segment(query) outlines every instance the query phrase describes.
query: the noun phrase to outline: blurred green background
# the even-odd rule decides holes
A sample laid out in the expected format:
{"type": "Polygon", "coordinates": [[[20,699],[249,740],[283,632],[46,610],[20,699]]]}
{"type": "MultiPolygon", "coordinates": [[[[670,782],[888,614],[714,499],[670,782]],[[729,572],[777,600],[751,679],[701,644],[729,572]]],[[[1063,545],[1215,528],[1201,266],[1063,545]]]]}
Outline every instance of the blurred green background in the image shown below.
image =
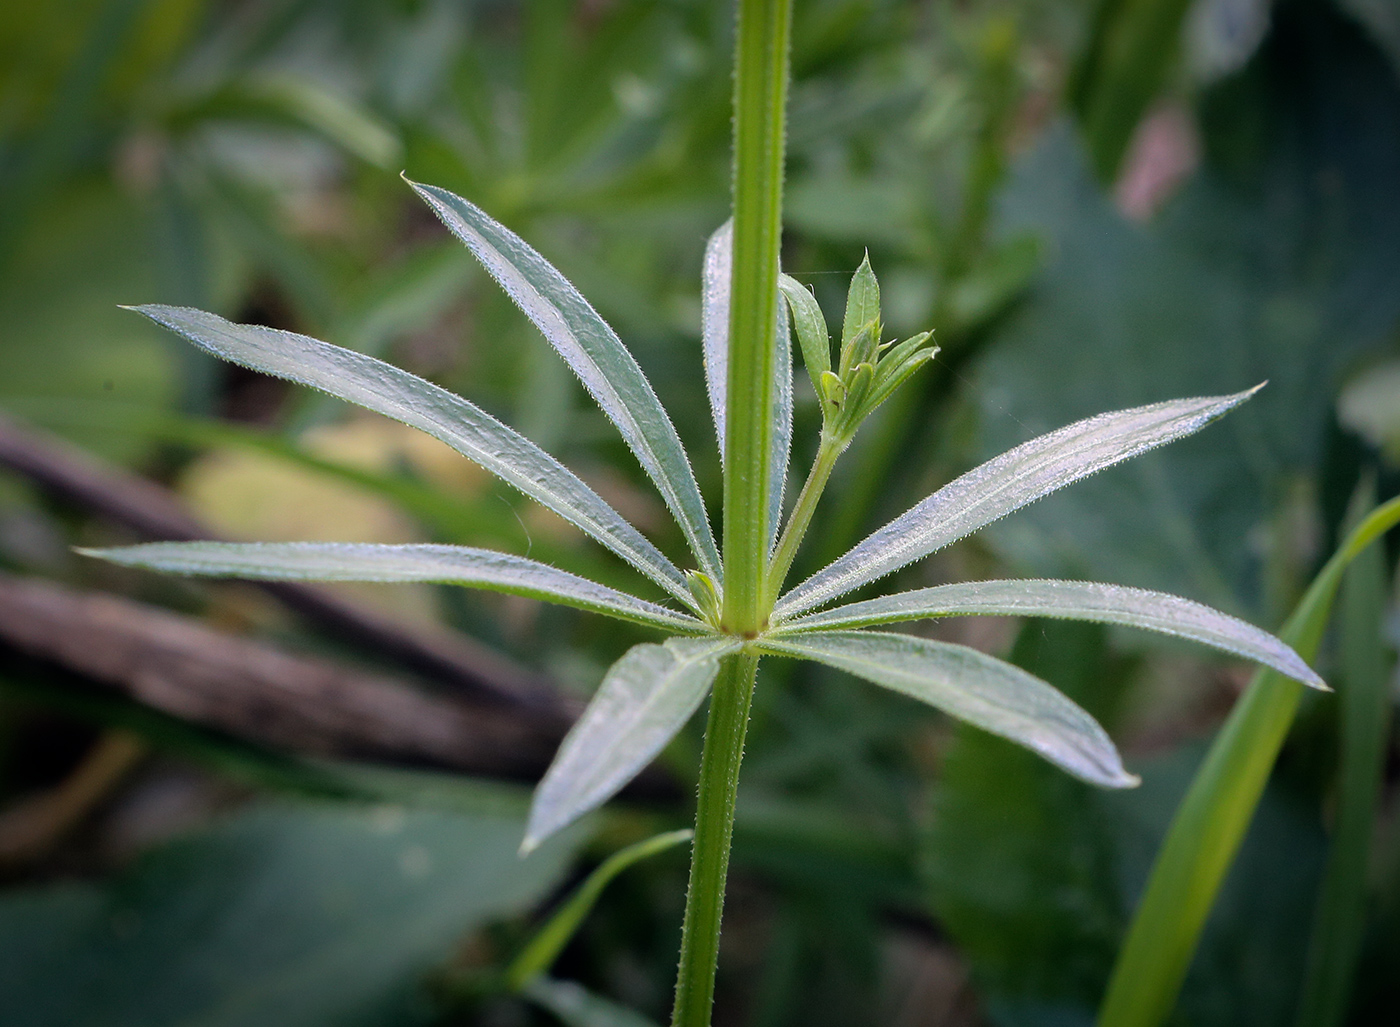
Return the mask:
{"type": "MultiPolygon", "coordinates": [[[[578,286],[633,350],[676,422],[716,516],[721,472],[700,375],[700,264],[705,238],[728,216],[732,5],[718,0],[69,0],[0,6],[0,1011],[5,1025],[629,1024],[667,1018],[686,874],[683,854],[657,856],[612,884],[554,971],[620,1007],[549,1012],[490,983],[560,896],[612,850],[692,818],[698,723],[625,798],[524,862],[515,857],[528,792],[572,712],[640,631],[515,599],[420,586],[360,586],[314,596],[149,576],[81,560],[69,548],[195,531],[243,539],[458,542],[504,549],[640,588],[622,564],[425,436],[200,355],[117,304],[189,304],[376,354],[462,393],[561,458],[673,555],[682,544],[631,458],[548,345],[401,182],[399,173],[460,192],[525,237],[578,286]]],[[[1102,410],[1270,383],[1250,404],[1204,433],[1072,488],[903,573],[910,586],[1000,574],[1089,578],[1175,591],[1276,629],[1334,543],[1353,494],[1400,492],[1400,12],[1388,0],[801,0],[795,5],[784,265],[836,316],[850,274],[868,249],[896,334],[935,328],[940,358],[865,428],[840,469],[796,570],[813,569],[962,470],[1032,436],[1102,410]]],[[[1069,693],[1106,723],[1144,787],[1124,794],[1097,793],[1011,746],[817,666],[763,666],[743,779],[715,1019],[719,1025],[1089,1025],[1166,822],[1248,669],[1126,631],[996,618],[918,628],[1010,657],[1069,693]]],[[[1173,1023],[1198,1027],[1294,1024],[1339,797],[1340,723],[1334,696],[1308,700],[1198,952],[1173,1023]]],[[[1384,747],[1345,1024],[1394,1024],[1400,1012],[1400,764],[1390,730],[1393,562],[1373,603],[1344,610],[1372,650],[1360,671],[1334,640],[1320,667],[1330,682],[1379,674],[1384,747]]],[[[797,375],[796,466],[814,450],[820,416],[804,375],[797,375]]]]}

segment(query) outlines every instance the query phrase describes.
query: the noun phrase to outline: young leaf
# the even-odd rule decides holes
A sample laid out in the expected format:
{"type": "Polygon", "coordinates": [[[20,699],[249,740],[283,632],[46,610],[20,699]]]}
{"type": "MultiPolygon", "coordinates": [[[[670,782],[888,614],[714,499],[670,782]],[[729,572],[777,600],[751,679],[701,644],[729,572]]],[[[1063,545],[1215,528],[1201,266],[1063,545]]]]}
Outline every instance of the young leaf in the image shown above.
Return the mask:
{"type": "Polygon", "coordinates": [[[522,851],[530,851],[551,834],[612,797],[664,748],[699,706],[717,675],[721,658],[738,650],[743,643],[734,639],[712,638],[704,639],[669,639],[663,644],[636,645],[612,666],[581,718],[570,731],[535,794],[522,851]]]}
{"type": "Polygon", "coordinates": [[[777,634],[851,628],[954,615],[1000,615],[1054,617],[1136,627],[1199,642],[1261,663],[1314,688],[1326,689],[1324,682],[1289,646],[1255,626],[1206,606],[1176,596],[1129,587],[1088,582],[1032,579],[980,581],[951,584],[888,595],[801,617],[773,629],[777,634]]]}
{"type": "MultiPolygon", "coordinates": [[[[731,219],[713,233],[706,245],[702,281],[702,352],[709,398],[722,461],[725,448],[729,338],[729,318],[732,263],[733,223],[731,219]]],[[[792,432],[792,384],[791,339],[786,312],[780,299],[778,309],[777,347],[774,380],[774,408],[777,426],[771,441],[768,516],[769,543],[776,539],[781,518],[792,432]]]]}
{"type": "Polygon", "coordinates": [[[429,544],[386,545],[312,542],[275,543],[171,542],[102,549],[79,549],[82,554],[125,565],[178,574],[272,580],[445,583],[518,595],[599,613],[669,631],[702,632],[706,626],[692,617],[536,561],[495,551],[458,546],[429,544]]]}
{"type": "Polygon", "coordinates": [[[692,468],[671,421],[637,363],[613,331],[563,275],[520,238],[465,199],[441,188],[408,182],[453,233],[460,238],[570,366],[618,430],[656,486],[679,523],[702,569],[719,581],[721,562],[692,468]]]}
{"type": "Polygon", "coordinates": [[[830,370],[830,339],[824,316],[813,294],[790,276],[780,275],[779,283],[781,292],[788,305],[801,349],[806,370],[819,397],[823,395],[822,373],[830,370]]]}
{"type": "MultiPolygon", "coordinates": [[[[867,324],[880,322],[880,294],[878,282],[870,265],[867,253],[852,279],[848,291],[847,304],[844,316],[842,341],[843,357],[860,332],[867,324]]],[[[841,369],[843,376],[848,362],[843,358],[841,369]]]]}
{"type": "Polygon", "coordinates": [[[820,605],[921,558],[1054,491],[1115,464],[1195,432],[1253,395],[1262,385],[1233,395],[1176,400],[1097,415],[1031,440],[962,475],[862,541],[850,551],[790,591],[775,607],[775,619],[786,619],[820,605]]]}
{"type": "Polygon", "coordinates": [[[767,637],[760,643],[765,652],[817,661],[926,702],[955,717],[1031,749],[1080,779],[1099,786],[1119,788],[1136,786],[1138,779],[1123,768],[1119,755],[1102,727],[1086,712],[1053,687],[1025,671],[969,647],[904,635],[869,631],[843,632],[831,631],[784,637],[767,637]]]}
{"type": "Polygon", "coordinates": [[[662,586],[669,593],[689,605],[689,591],[682,573],[626,520],[562,464],[528,440],[466,400],[383,361],[299,334],[257,326],[235,324],[213,314],[189,308],[150,305],[132,308],[222,359],[323,391],[419,429],[435,437],[580,528],[662,586]]]}

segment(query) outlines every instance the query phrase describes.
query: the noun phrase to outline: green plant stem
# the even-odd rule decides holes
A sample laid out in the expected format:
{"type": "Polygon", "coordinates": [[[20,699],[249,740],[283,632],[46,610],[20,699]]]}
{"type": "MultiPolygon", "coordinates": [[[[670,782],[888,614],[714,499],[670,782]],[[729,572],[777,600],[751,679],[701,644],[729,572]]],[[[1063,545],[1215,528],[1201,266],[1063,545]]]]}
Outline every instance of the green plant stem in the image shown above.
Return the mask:
{"type": "Polygon", "coordinates": [[[1340,695],[1341,766],[1337,784],[1338,808],[1328,860],[1319,894],[1307,967],[1297,1021],[1298,1027],[1336,1027],[1343,1022],[1353,990],[1359,953],[1366,924],[1366,881],[1375,809],[1384,773],[1385,745],[1390,726],[1389,663],[1381,630],[1386,598],[1385,559],[1375,548],[1352,565],[1342,586],[1341,647],[1343,686],[1340,695]]]}
{"type": "MultiPolygon", "coordinates": [[[[1114,969],[1098,1020],[1099,1027],[1157,1027],[1171,1012],[1218,890],[1235,856],[1296,712],[1303,686],[1272,671],[1257,672],[1213,744],[1179,808],[1152,869],[1148,885],[1114,969]]],[[[1317,653],[1343,572],[1357,554],[1400,520],[1399,498],[1374,510],[1351,534],[1316,577],[1279,636],[1307,660],[1317,653]]]]}
{"type": "Polygon", "coordinates": [[[768,553],[767,524],[776,340],[785,120],[791,0],[739,0],[735,90],[734,234],[731,294],[723,511],[724,589],[723,625],[731,633],[751,637],[760,630],[768,611],[763,608],[763,587],[768,553]]]}
{"type": "Polygon", "coordinates": [[[798,497],[770,561],[767,580],[765,605],[771,609],[783,585],[837,460],[847,447],[850,440],[834,438],[823,431],[819,448],[807,478],[798,497]]]}
{"type": "Polygon", "coordinates": [[[739,774],[758,660],[758,655],[746,651],[726,659],[711,697],[702,756],[694,840],[671,1027],[709,1027],[713,999],[720,931],[739,774]]]}

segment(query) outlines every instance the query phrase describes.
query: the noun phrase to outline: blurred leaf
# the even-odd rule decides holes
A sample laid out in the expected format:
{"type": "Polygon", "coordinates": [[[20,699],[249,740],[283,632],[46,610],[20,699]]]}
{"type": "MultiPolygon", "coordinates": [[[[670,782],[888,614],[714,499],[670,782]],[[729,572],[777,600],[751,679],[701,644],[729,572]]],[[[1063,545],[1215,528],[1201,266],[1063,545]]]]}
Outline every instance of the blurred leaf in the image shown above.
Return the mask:
{"type": "Polygon", "coordinates": [[[254,808],[207,829],[158,848],[109,885],[72,884],[10,892],[0,899],[0,1000],[13,1027],[64,1024],[97,1027],[207,1024],[298,1027],[427,1023],[431,1016],[418,979],[465,933],[494,918],[524,911],[554,885],[565,866],[572,843],[563,839],[522,862],[515,852],[522,824],[518,814],[496,807],[462,814],[278,802],[254,808]]]}
{"type": "Polygon", "coordinates": [[[1242,75],[1217,87],[1206,105],[1208,168],[1146,229],[1123,222],[1090,180],[1067,135],[1057,131],[1023,165],[1004,202],[1007,227],[1044,232],[1050,256],[1048,270],[990,344],[979,374],[979,452],[990,455],[1045,429],[1104,407],[1269,381],[1259,397],[1206,438],[1191,440],[1085,483],[992,528],[987,537],[1014,564],[1040,576],[1104,578],[1191,596],[1228,610],[1281,619],[1303,581],[1264,595],[1266,561],[1292,560],[1304,573],[1316,557],[1306,536],[1269,528],[1274,513],[1317,477],[1334,389],[1359,355],[1390,340],[1400,311],[1400,92],[1390,68],[1357,29],[1319,5],[1283,4],[1276,12],[1274,32],[1242,75]]]}

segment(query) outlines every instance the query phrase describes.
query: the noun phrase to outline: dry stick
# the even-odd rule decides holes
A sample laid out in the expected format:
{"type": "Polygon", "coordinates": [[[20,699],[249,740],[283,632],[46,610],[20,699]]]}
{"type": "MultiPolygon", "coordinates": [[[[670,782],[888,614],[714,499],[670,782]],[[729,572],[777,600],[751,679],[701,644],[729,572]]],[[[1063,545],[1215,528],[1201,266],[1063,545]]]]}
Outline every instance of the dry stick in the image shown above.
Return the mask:
{"type": "Polygon", "coordinates": [[[118,691],[170,715],[277,748],[315,755],[413,764],[530,780],[542,773],[568,725],[566,718],[469,701],[466,697],[427,694],[393,679],[351,669],[322,659],[290,654],[266,644],[213,630],[196,619],[99,592],[77,591],[45,581],[0,575],[0,658],[6,663],[27,659],[118,691]]]}
{"type": "Polygon", "coordinates": [[[51,788],[0,811],[0,866],[35,862],[44,856],[87,817],[144,758],[148,750],[139,738],[125,731],[109,730],[102,735],[68,777],[51,788]]]}
{"type": "MultiPolygon", "coordinates": [[[[406,668],[468,689],[476,695],[510,706],[531,708],[573,718],[579,712],[544,679],[472,639],[446,631],[405,626],[319,587],[304,584],[264,582],[256,585],[320,626],[363,649],[393,659],[406,668]]],[[[19,472],[50,491],[121,524],[143,536],[160,541],[216,540],[218,536],[190,514],[175,495],[157,484],[100,461],[60,439],[0,416],[0,464],[19,472]]]]}

